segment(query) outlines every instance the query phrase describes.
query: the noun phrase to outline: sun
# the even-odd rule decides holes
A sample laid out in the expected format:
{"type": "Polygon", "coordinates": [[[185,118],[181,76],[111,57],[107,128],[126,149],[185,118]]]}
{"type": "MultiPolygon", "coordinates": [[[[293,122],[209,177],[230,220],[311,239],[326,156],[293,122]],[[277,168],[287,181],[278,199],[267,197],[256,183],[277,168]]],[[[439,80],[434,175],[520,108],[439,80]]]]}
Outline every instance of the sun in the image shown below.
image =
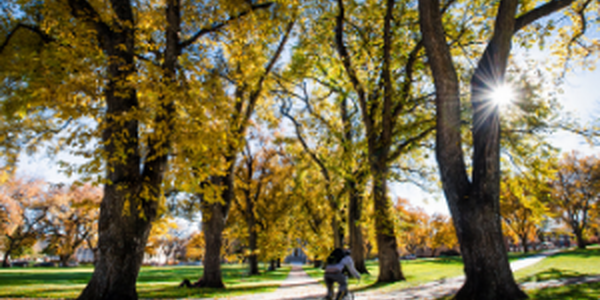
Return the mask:
{"type": "Polygon", "coordinates": [[[505,84],[498,86],[493,89],[490,96],[493,102],[497,105],[507,105],[511,103],[515,100],[516,95],[513,88],[509,85],[505,84]]]}

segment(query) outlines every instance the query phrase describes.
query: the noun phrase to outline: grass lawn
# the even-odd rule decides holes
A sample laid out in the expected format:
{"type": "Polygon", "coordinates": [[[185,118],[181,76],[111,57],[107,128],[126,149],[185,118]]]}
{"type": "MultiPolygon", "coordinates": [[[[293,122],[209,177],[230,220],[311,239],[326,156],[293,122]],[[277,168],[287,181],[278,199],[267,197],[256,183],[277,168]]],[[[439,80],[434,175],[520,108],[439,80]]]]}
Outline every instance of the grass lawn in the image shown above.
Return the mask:
{"type": "Polygon", "coordinates": [[[514,275],[518,282],[535,281],[540,281],[559,278],[570,277],[576,277],[586,275],[600,275],[600,246],[597,245],[589,247],[585,250],[576,250],[561,252],[545,259],[539,263],[529,267],[517,271],[514,275]]]}
{"type": "MultiPolygon", "coordinates": [[[[199,278],[202,273],[202,266],[147,267],[142,267],[137,283],[137,290],[140,298],[175,298],[192,297],[196,298],[229,296],[265,292],[273,292],[288,275],[290,267],[285,266],[276,271],[265,272],[257,276],[247,276],[247,265],[223,265],[222,269],[224,282],[227,288],[226,290],[203,288],[199,289],[178,288],[179,283],[186,277],[193,282],[199,278]]],[[[93,267],[78,267],[76,268],[20,268],[0,269],[0,297],[29,297],[60,298],[76,298],[92,276],[93,267]]]]}
{"type": "MultiPolygon", "coordinates": [[[[378,261],[367,261],[367,268],[371,274],[367,275],[363,274],[360,281],[353,279],[349,280],[350,289],[357,291],[364,290],[377,289],[381,291],[388,291],[401,289],[426,283],[432,281],[459,276],[463,274],[463,265],[461,258],[430,258],[426,259],[422,259],[403,261],[401,263],[402,271],[407,281],[382,284],[375,284],[379,271],[378,261]]],[[[322,279],[324,271],[320,268],[304,267],[305,271],[313,278],[322,279]]]]}
{"type": "MultiPolygon", "coordinates": [[[[599,245],[589,247],[585,250],[576,250],[560,253],[545,259],[539,263],[515,272],[515,277],[519,283],[533,281],[541,281],[564,278],[577,277],[589,275],[600,275],[600,246],[599,245]]],[[[537,290],[527,291],[528,295],[533,299],[538,299],[542,300],[551,299],[600,299],[600,282],[585,284],[573,285],[556,288],[549,288],[537,290]]]]}

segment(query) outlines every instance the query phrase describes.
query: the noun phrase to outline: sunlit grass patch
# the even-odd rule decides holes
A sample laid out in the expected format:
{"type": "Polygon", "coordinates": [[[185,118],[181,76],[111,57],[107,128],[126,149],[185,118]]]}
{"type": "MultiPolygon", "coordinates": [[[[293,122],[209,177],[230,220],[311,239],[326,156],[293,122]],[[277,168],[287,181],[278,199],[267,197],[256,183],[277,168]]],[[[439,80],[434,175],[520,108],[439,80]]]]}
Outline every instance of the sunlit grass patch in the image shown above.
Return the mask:
{"type": "Polygon", "coordinates": [[[588,275],[596,275],[600,274],[600,247],[596,246],[585,250],[575,250],[562,252],[546,258],[533,266],[527,267],[515,272],[515,277],[520,283],[530,281],[541,281],[553,279],[576,277],[588,275]]]}
{"type": "Polygon", "coordinates": [[[538,290],[528,291],[528,294],[532,300],[545,300],[566,299],[589,300],[595,300],[600,299],[600,282],[596,282],[594,283],[590,283],[574,285],[568,285],[560,287],[542,289],[538,290]]]}
{"type": "MultiPolygon", "coordinates": [[[[142,267],[138,277],[137,286],[139,298],[174,298],[191,297],[195,298],[231,296],[275,291],[287,276],[291,268],[289,266],[285,266],[275,271],[264,272],[256,276],[249,276],[246,265],[222,265],[223,280],[227,288],[223,289],[197,288],[178,288],[179,283],[186,278],[193,282],[197,280],[202,274],[202,266],[142,267]]],[[[0,269],[0,297],[62,298],[76,298],[85,287],[92,275],[93,267],[78,267],[76,268],[20,268],[0,269]]]]}
{"type": "MultiPolygon", "coordinates": [[[[401,282],[380,284],[376,283],[379,272],[378,262],[374,261],[367,262],[367,268],[371,274],[363,274],[360,281],[351,278],[349,282],[351,290],[366,290],[377,289],[383,292],[388,291],[401,289],[418,285],[433,281],[456,277],[463,274],[463,265],[461,260],[456,258],[432,258],[430,259],[420,259],[401,262],[402,270],[406,280],[401,282]]],[[[305,271],[313,278],[322,280],[324,271],[319,268],[305,267],[305,271]]]]}

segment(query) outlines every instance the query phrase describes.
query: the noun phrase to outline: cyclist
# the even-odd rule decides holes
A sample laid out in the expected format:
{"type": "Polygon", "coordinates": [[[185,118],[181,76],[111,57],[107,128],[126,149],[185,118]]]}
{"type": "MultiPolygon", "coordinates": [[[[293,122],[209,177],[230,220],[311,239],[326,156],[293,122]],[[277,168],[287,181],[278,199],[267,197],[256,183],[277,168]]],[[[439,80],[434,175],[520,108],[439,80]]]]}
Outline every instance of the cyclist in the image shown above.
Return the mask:
{"type": "Polygon", "coordinates": [[[354,266],[354,263],[350,255],[350,250],[346,250],[339,248],[337,248],[328,256],[326,264],[324,278],[327,288],[327,296],[323,299],[332,300],[334,289],[333,285],[336,281],[339,285],[338,293],[335,300],[342,300],[348,293],[348,289],[347,278],[344,272],[347,271],[355,278],[360,279],[360,275],[354,266]]]}

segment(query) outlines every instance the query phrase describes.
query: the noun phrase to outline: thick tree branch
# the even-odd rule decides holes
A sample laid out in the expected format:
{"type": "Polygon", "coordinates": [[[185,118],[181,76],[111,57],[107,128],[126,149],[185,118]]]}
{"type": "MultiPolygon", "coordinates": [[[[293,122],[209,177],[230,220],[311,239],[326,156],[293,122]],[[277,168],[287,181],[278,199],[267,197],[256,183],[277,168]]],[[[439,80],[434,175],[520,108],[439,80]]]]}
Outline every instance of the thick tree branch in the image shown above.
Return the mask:
{"type": "Polygon", "coordinates": [[[528,12],[523,14],[516,19],[514,28],[514,32],[518,32],[519,30],[536,21],[543,17],[547,16],[563,8],[568,6],[574,2],[574,0],[552,0],[528,12]]]}
{"type": "Polygon", "coordinates": [[[0,53],[4,52],[3,51],[9,43],[11,39],[14,35],[19,29],[25,29],[30,31],[36,34],[41,38],[44,43],[49,43],[55,41],[55,39],[41,30],[38,26],[35,26],[27,24],[19,23],[9,33],[4,41],[0,46],[0,53]]]}
{"type": "MultiPolygon", "coordinates": [[[[405,67],[405,81],[402,83],[400,99],[402,100],[410,97],[411,90],[413,83],[413,79],[414,67],[418,58],[419,53],[424,47],[424,43],[422,38],[415,46],[410,53],[407,61],[405,67]]],[[[403,101],[399,101],[393,109],[392,118],[396,118],[401,113],[403,106],[403,101]]]]}
{"type": "Polygon", "coordinates": [[[112,32],[111,28],[107,24],[102,21],[100,16],[89,2],[85,0],[68,0],[68,3],[71,9],[71,14],[76,18],[93,27],[97,30],[97,36],[98,40],[101,45],[101,48],[106,49],[106,45],[109,41],[112,32]]]}
{"type": "Polygon", "coordinates": [[[283,51],[295,24],[295,19],[286,26],[284,35],[271,59],[265,68],[264,72],[259,79],[259,80],[254,89],[250,94],[244,117],[238,127],[238,133],[241,133],[245,131],[245,128],[251,116],[254,111],[254,108],[262,91],[263,86],[264,82],[269,75],[272,70],[279,59],[283,51]]]}
{"type": "MultiPolygon", "coordinates": [[[[395,161],[401,154],[405,152],[406,148],[413,144],[414,143],[418,142],[424,139],[432,132],[436,129],[435,125],[433,125],[424,130],[419,134],[408,139],[402,143],[398,145],[395,149],[390,155],[388,161],[391,162],[395,161]]],[[[433,124],[433,120],[429,120],[428,122],[432,122],[433,124]]]]}
{"type": "Polygon", "coordinates": [[[391,135],[395,122],[393,115],[394,108],[392,107],[394,98],[394,93],[391,76],[391,55],[392,35],[393,35],[391,26],[395,1],[393,0],[387,0],[386,14],[384,19],[383,52],[383,62],[381,78],[382,78],[384,89],[382,118],[382,142],[386,144],[380,146],[387,147],[387,144],[391,143],[391,135]]]}
{"type": "Polygon", "coordinates": [[[358,78],[356,71],[352,63],[350,55],[347,48],[344,43],[344,7],[343,0],[338,0],[339,12],[336,18],[335,39],[336,45],[336,49],[339,55],[345,70],[358,96],[359,104],[361,107],[363,118],[367,132],[372,132],[373,124],[373,118],[367,107],[367,99],[365,90],[358,78]]]}
{"type": "Polygon", "coordinates": [[[209,33],[215,32],[219,30],[228,24],[241,18],[253,11],[260,9],[265,9],[273,5],[273,1],[261,4],[251,5],[250,9],[242,12],[234,16],[229,17],[228,19],[222,22],[214,24],[208,28],[204,28],[200,30],[190,38],[180,43],[180,49],[185,48],[194,43],[201,37],[209,33]]]}
{"type": "Polygon", "coordinates": [[[300,123],[289,113],[289,108],[283,107],[280,108],[280,112],[286,117],[294,124],[296,135],[306,153],[308,153],[311,158],[319,167],[321,171],[327,182],[330,182],[330,178],[328,170],[321,159],[310,148],[304,137],[302,133],[302,127],[300,123]]]}

